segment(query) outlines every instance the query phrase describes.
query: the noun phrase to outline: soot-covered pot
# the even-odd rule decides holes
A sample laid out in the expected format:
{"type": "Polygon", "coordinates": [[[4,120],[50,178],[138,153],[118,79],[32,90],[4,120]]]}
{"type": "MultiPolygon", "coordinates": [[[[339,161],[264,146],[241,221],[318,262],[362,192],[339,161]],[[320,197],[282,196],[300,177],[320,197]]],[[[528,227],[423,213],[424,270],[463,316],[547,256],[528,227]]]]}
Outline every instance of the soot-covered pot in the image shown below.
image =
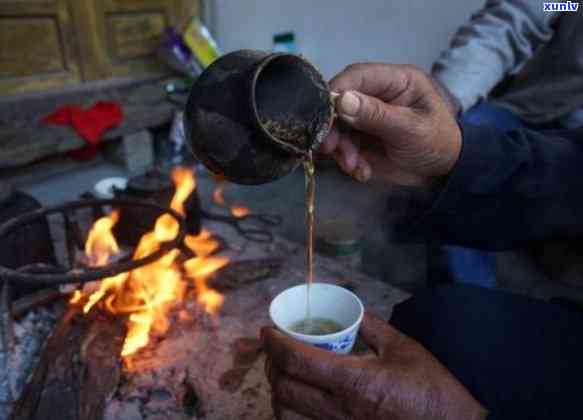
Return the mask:
{"type": "Polygon", "coordinates": [[[315,67],[301,56],[252,50],[241,50],[223,56],[206,69],[192,87],[186,107],[184,119],[187,141],[193,153],[208,169],[232,182],[242,184],[263,184],[277,179],[289,173],[303,161],[311,150],[316,150],[329,132],[334,116],[334,108],[327,83],[315,67]]]}

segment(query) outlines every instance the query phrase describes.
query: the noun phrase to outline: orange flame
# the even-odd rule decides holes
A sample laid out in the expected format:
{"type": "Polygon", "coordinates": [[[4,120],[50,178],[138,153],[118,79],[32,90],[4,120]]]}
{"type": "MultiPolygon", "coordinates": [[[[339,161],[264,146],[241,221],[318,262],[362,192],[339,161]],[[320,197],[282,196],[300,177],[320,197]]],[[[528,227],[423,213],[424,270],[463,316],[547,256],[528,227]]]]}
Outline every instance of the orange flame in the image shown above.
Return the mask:
{"type": "MultiPolygon", "coordinates": [[[[226,202],[224,198],[224,190],[225,186],[224,185],[223,180],[217,180],[218,184],[213,192],[213,202],[218,205],[224,207],[226,206],[226,202]]],[[[230,207],[231,214],[235,217],[240,218],[244,217],[250,214],[250,209],[240,204],[236,204],[230,207]]]]}
{"type": "Polygon", "coordinates": [[[83,298],[83,293],[79,290],[75,290],[73,293],[73,294],[69,301],[70,304],[74,305],[80,302],[83,298]]]}
{"type": "Polygon", "coordinates": [[[197,300],[198,303],[204,306],[206,312],[212,315],[216,314],[218,310],[223,305],[224,301],[224,296],[215,290],[210,288],[206,284],[206,279],[200,279],[196,280],[197,300]]]}
{"type": "Polygon", "coordinates": [[[215,189],[213,193],[213,198],[212,198],[214,203],[220,206],[225,206],[224,191],[224,185],[220,184],[215,188],[215,189]]]}
{"type": "Polygon", "coordinates": [[[187,247],[196,254],[197,257],[205,257],[211,254],[219,248],[219,242],[215,239],[212,238],[210,232],[204,228],[198,236],[187,235],[184,242],[187,247]]]}
{"type": "Polygon", "coordinates": [[[171,203],[170,207],[181,215],[185,215],[184,207],[184,203],[195,189],[196,187],[196,183],[193,172],[186,168],[179,167],[173,170],[172,176],[176,189],[176,191],[171,203]]]}
{"type": "MultiPolygon", "coordinates": [[[[207,286],[206,280],[212,273],[228,263],[228,257],[209,257],[220,245],[207,230],[203,230],[199,236],[186,236],[185,243],[198,257],[188,260],[182,267],[178,262],[180,251],[175,249],[153,263],[113,277],[103,279],[98,290],[86,297],[77,290],[70,302],[75,304],[85,300],[83,309],[86,314],[93,306],[101,302],[107,310],[114,314],[128,315],[128,332],[122,348],[122,356],[128,357],[147,345],[152,334],[163,334],[169,329],[168,313],[183,301],[188,284],[183,277],[183,270],[196,281],[194,285],[198,303],[202,305],[208,313],[215,314],[225,300],[221,294],[207,286]]],[[[111,230],[118,219],[118,214],[114,213],[108,218],[99,219],[92,228],[87,241],[86,250],[89,261],[96,265],[106,264],[112,256],[120,251],[111,230]]],[[[140,259],[157,251],[163,242],[174,239],[178,233],[179,223],[167,213],[158,218],[152,231],[142,236],[133,254],[133,259],[140,259]]],[[[184,168],[177,168],[171,174],[177,190],[171,202],[171,208],[182,215],[185,214],[184,204],[197,185],[192,171],[184,168]]]]}
{"type": "Polygon", "coordinates": [[[231,207],[231,212],[234,217],[241,218],[246,216],[250,214],[250,210],[247,207],[239,205],[235,205],[231,207]]]}
{"type": "Polygon", "coordinates": [[[85,247],[85,253],[88,260],[88,266],[97,267],[107,264],[112,256],[119,253],[119,247],[115,238],[113,235],[112,230],[119,219],[119,213],[115,210],[111,215],[100,218],[94,224],[89,232],[85,247]]]}
{"type": "Polygon", "coordinates": [[[204,306],[206,312],[210,314],[215,314],[222,305],[224,301],[224,297],[214,289],[209,288],[207,284],[209,276],[219,269],[228,264],[229,259],[225,257],[195,257],[184,262],[184,268],[188,276],[194,279],[197,296],[197,302],[204,306]]]}

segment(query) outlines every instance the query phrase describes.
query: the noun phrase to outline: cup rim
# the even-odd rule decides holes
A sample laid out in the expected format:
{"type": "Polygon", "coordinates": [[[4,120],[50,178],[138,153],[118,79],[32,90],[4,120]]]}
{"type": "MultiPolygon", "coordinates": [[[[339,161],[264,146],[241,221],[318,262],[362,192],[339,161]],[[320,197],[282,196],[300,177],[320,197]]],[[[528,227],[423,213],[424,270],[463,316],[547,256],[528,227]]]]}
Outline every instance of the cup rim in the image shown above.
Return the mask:
{"type": "Polygon", "coordinates": [[[333,288],[338,289],[352,297],[358,304],[360,312],[357,320],[347,327],[335,333],[323,335],[312,335],[295,332],[277,322],[274,318],[273,313],[273,302],[284,293],[297,288],[306,288],[307,284],[302,284],[287,288],[276,295],[271,301],[269,311],[270,318],[277,328],[288,335],[292,335],[300,339],[308,341],[316,339],[324,341],[336,339],[344,335],[362,322],[364,315],[364,306],[360,298],[353,292],[341,286],[332,283],[318,282],[313,282],[312,286],[317,285],[321,286],[322,285],[333,288]]]}

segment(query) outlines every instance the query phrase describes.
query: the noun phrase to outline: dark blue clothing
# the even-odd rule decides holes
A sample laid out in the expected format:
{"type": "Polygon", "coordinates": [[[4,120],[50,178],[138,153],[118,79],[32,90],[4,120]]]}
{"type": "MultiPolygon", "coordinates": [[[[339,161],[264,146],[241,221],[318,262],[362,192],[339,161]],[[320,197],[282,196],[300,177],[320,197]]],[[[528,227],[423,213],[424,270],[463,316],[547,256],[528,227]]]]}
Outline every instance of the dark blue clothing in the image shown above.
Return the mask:
{"type": "MultiPolygon", "coordinates": [[[[494,288],[496,284],[496,254],[492,252],[454,245],[446,245],[429,241],[427,249],[428,263],[428,283],[434,285],[452,282],[478,285],[482,287],[494,288]]],[[[504,131],[528,127],[517,115],[508,110],[487,102],[481,102],[462,115],[461,122],[479,126],[492,126],[504,131]]]]}
{"type": "Polygon", "coordinates": [[[528,242],[540,240],[583,238],[583,129],[545,131],[517,130],[506,133],[491,127],[479,127],[462,123],[463,143],[460,157],[451,174],[428,210],[414,222],[410,220],[407,226],[427,236],[447,243],[489,250],[505,250],[521,246],[528,242]]]}
{"type": "Polygon", "coordinates": [[[578,310],[503,292],[490,290],[467,285],[447,285],[419,293],[407,301],[396,306],[390,323],[428,348],[492,414],[487,419],[528,420],[575,419],[582,418],[580,403],[583,372],[583,312],[578,310]]]}
{"type": "MultiPolygon", "coordinates": [[[[396,327],[425,345],[492,413],[491,419],[573,419],[582,417],[580,406],[580,381],[583,376],[583,315],[580,310],[487,289],[457,285],[423,292],[397,307],[391,321],[396,327]]],[[[583,238],[583,129],[541,132],[522,129],[506,133],[494,128],[462,124],[463,142],[460,158],[445,184],[432,198],[429,207],[417,206],[418,214],[406,224],[425,236],[447,243],[489,250],[506,250],[537,240],[583,238]]]]}
{"type": "Polygon", "coordinates": [[[495,127],[503,131],[508,131],[530,127],[529,124],[520,119],[518,116],[509,110],[487,102],[481,102],[464,113],[460,119],[465,123],[480,126],[490,126],[495,127]]]}

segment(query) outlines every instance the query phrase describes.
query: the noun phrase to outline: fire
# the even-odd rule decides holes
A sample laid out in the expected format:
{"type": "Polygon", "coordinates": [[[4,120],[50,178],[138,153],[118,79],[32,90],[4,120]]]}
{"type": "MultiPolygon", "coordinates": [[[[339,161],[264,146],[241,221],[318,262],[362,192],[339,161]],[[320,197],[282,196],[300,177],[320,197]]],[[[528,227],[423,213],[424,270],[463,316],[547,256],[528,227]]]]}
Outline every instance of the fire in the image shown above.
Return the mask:
{"type": "Polygon", "coordinates": [[[172,178],[176,187],[176,191],[171,203],[170,207],[181,215],[185,215],[184,208],[184,203],[195,189],[196,187],[196,183],[193,172],[186,168],[181,168],[179,167],[174,170],[172,174],[172,178]]]}
{"type": "MultiPolygon", "coordinates": [[[[97,304],[102,304],[105,309],[114,314],[128,316],[128,332],[122,348],[122,357],[128,357],[147,345],[151,336],[164,334],[170,326],[169,312],[177,307],[185,298],[189,284],[186,279],[194,280],[194,290],[197,302],[210,314],[215,314],[220,308],[224,300],[223,295],[208,287],[207,280],[211,274],[228,263],[228,258],[210,256],[220,245],[207,230],[203,230],[198,236],[189,235],[185,239],[185,245],[195,253],[196,257],[180,263],[181,251],[174,249],[155,262],[126,273],[103,279],[97,291],[85,296],[77,290],[69,303],[74,304],[83,304],[83,310],[86,314],[97,304]]],[[[85,249],[89,262],[95,266],[107,264],[113,256],[120,252],[112,230],[120,215],[115,212],[96,221],[89,234],[85,249]]],[[[157,251],[162,243],[174,239],[178,233],[179,226],[177,221],[167,213],[158,218],[152,230],[142,236],[133,254],[133,259],[140,259],[157,251]]],[[[193,172],[184,168],[176,168],[171,175],[176,187],[176,191],[170,207],[181,215],[185,214],[184,203],[196,188],[196,183],[193,172]]]]}
{"type": "Polygon", "coordinates": [[[69,301],[70,304],[76,304],[80,302],[83,298],[83,293],[79,290],[75,290],[73,293],[73,294],[69,301]]]}
{"type": "Polygon", "coordinates": [[[195,257],[185,262],[184,267],[188,276],[194,280],[197,294],[197,302],[202,305],[208,313],[213,314],[222,306],[224,298],[220,293],[208,287],[207,283],[210,275],[219,269],[228,264],[229,260],[225,257],[195,257]]]}
{"type": "Polygon", "coordinates": [[[206,279],[196,280],[196,288],[198,296],[197,301],[200,304],[204,306],[206,312],[210,314],[215,314],[218,310],[223,304],[224,300],[224,296],[215,290],[207,287],[206,284],[206,279]]]}
{"type": "MultiPolygon", "coordinates": [[[[224,198],[224,191],[225,185],[223,179],[216,180],[218,184],[213,192],[213,202],[218,205],[222,207],[227,207],[226,202],[224,198]]],[[[240,204],[236,204],[230,207],[231,214],[235,217],[242,218],[250,214],[250,209],[240,204]]]]}
{"type": "Polygon", "coordinates": [[[205,257],[211,254],[216,251],[219,247],[219,243],[216,239],[212,238],[211,233],[204,228],[198,236],[187,235],[184,242],[187,247],[196,254],[197,257],[205,257]]]}
{"type": "Polygon", "coordinates": [[[113,211],[110,216],[106,216],[101,218],[96,221],[89,232],[85,247],[85,253],[88,260],[88,265],[94,267],[102,266],[110,262],[111,257],[119,253],[119,247],[115,238],[113,235],[112,230],[119,219],[119,212],[113,211]]]}
{"type": "Polygon", "coordinates": [[[224,197],[224,186],[225,185],[219,184],[215,189],[213,193],[213,202],[218,205],[220,206],[224,206],[226,205],[224,197]]]}
{"type": "Polygon", "coordinates": [[[246,207],[240,205],[236,205],[231,207],[231,211],[232,215],[238,218],[242,218],[249,215],[250,214],[250,210],[246,207]]]}
{"type": "Polygon", "coordinates": [[[229,259],[225,257],[214,257],[208,256],[214,252],[219,246],[218,240],[213,239],[209,231],[203,229],[199,235],[195,236],[187,236],[184,244],[198,256],[187,260],[184,264],[185,271],[190,278],[194,280],[195,288],[197,295],[197,302],[202,305],[207,313],[215,314],[222,305],[224,298],[221,294],[207,286],[208,277],[219,269],[228,264],[229,259]]]}
{"type": "Polygon", "coordinates": [[[184,267],[186,271],[189,276],[196,279],[201,278],[206,278],[213,273],[219,269],[225,266],[228,262],[228,258],[224,257],[195,257],[185,262],[184,267]]]}

